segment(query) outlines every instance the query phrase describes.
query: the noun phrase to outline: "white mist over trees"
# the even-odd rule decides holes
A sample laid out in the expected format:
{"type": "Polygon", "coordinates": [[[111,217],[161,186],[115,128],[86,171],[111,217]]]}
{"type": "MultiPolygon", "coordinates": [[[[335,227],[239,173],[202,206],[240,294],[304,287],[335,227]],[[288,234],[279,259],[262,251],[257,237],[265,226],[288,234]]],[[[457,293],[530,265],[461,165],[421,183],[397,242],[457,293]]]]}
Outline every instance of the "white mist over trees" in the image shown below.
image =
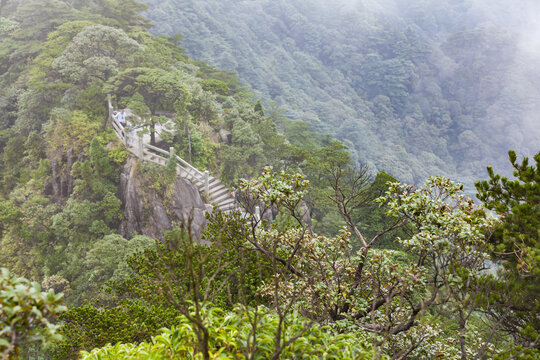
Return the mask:
{"type": "Polygon", "coordinates": [[[431,174],[446,174],[470,185],[474,180],[483,177],[486,163],[507,169],[506,153],[511,147],[524,156],[533,155],[540,146],[540,99],[537,41],[540,27],[534,17],[540,13],[534,1],[515,2],[408,0],[367,1],[356,0],[328,1],[315,0],[228,2],[217,1],[169,0],[165,1],[145,0],[150,7],[147,13],[155,26],[153,31],[162,34],[180,33],[184,35],[183,45],[191,56],[235,72],[260,95],[284,107],[288,116],[310,122],[320,131],[332,133],[350,147],[353,159],[370,165],[374,170],[385,169],[404,181],[418,183],[431,174]]]}

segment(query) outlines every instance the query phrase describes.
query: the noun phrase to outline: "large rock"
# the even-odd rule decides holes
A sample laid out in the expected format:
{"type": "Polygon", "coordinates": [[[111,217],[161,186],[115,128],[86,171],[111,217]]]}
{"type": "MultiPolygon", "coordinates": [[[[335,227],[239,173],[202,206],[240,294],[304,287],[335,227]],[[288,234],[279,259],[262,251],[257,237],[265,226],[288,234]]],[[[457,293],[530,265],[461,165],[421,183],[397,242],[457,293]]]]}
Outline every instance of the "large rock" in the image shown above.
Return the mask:
{"type": "Polygon", "coordinates": [[[203,230],[206,224],[206,220],[205,216],[206,212],[206,206],[201,197],[197,189],[187,180],[178,176],[174,184],[174,190],[171,201],[174,218],[186,225],[190,225],[191,234],[195,236],[195,238],[200,239],[203,230]]]}
{"type": "Polygon", "coordinates": [[[71,174],[72,168],[75,162],[77,161],[81,162],[85,160],[84,156],[82,154],[75,156],[73,148],[69,148],[64,156],[50,159],[51,163],[51,175],[44,185],[44,194],[50,196],[58,201],[62,201],[59,199],[64,199],[70,196],[74,188],[74,180],[71,174]]]}
{"type": "Polygon", "coordinates": [[[149,186],[144,186],[144,181],[139,171],[139,164],[137,159],[130,156],[123,169],[120,178],[119,198],[123,201],[124,218],[119,227],[120,234],[129,239],[136,233],[146,235],[153,238],[164,239],[164,231],[171,230],[175,224],[182,224],[185,228],[190,230],[195,239],[200,239],[202,231],[205,226],[205,206],[196,188],[192,186],[190,182],[182,178],[177,178],[170,186],[172,191],[165,191],[165,193],[170,194],[168,200],[149,186]]]}
{"type": "Polygon", "coordinates": [[[225,129],[220,129],[219,132],[219,134],[223,143],[230,145],[232,144],[232,133],[229,131],[225,129]]]}

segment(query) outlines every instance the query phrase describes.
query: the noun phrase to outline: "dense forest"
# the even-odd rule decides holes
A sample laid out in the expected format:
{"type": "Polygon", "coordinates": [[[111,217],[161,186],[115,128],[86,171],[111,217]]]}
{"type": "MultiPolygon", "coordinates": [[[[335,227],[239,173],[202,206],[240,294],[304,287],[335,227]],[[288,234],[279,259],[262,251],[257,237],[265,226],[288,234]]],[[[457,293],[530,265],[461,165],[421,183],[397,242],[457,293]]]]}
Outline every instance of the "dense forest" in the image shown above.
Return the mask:
{"type": "Polygon", "coordinates": [[[536,1],[520,1],[519,7],[510,1],[491,2],[475,0],[400,0],[374,1],[268,0],[244,1],[144,0],[150,7],[146,14],[155,25],[151,32],[169,35],[180,33],[185,36],[183,44],[190,56],[239,74],[240,79],[268,101],[272,100],[285,109],[288,117],[308,121],[320,131],[332,134],[348,146],[355,161],[369,164],[372,169],[383,169],[405,182],[418,184],[434,173],[450,176],[466,184],[468,191],[472,193],[474,180],[483,177],[485,164],[495,165],[510,174],[505,150],[512,148],[525,156],[532,156],[540,146],[538,70],[540,55],[535,39],[539,36],[536,16],[540,11],[536,1]]]}
{"type": "Polygon", "coordinates": [[[422,7],[406,9],[396,1],[396,12],[418,23],[392,21],[363,8],[360,2],[345,4],[341,13],[321,2],[142,2],[133,0],[0,0],[0,358],[6,359],[540,359],[540,268],[540,154],[536,129],[530,125],[536,102],[508,96],[507,83],[528,86],[531,99],[538,93],[527,61],[517,72],[496,48],[517,46],[511,34],[490,29],[459,30],[462,24],[441,21],[468,6],[425,1],[422,7]],[[162,167],[133,154],[112,129],[108,100],[115,110],[129,108],[129,125],[122,131],[150,142],[221,180],[237,201],[234,211],[220,211],[197,186],[179,175],[172,160],[162,167]],[[475,182],[476,201],[465,195],[463,186],[439,175],[442,171],[475,182]],[[243,25],[248,13],[259,15],[259,30],[267,39],[237,37],[254,33],[243,25]],[[267,57],[247,58],[244,49],[267,51],[267,57]],[[499,123],[502,136],[487,131],[489,121],[499,123]],[[511,175],[502,167],[485,166],[504,157],[511,175]],[[491,81],[494,93],[478,91],[491,81]],[[226,71],[212,65],[227,59],[226,71]],[[202,42],[190,32],[207,32],[202,42]],[[254,72],[248,78],[242,68],[254,72]]]}

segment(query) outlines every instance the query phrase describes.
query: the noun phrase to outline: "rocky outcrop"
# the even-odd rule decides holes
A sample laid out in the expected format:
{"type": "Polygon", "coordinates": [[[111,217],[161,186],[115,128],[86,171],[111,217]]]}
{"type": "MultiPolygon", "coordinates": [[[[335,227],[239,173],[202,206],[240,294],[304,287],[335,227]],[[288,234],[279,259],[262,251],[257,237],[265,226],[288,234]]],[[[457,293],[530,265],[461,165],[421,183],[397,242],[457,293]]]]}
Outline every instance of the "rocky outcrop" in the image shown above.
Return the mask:
{"type": "Polygon", "coordinates": [[[200,239],[202,231],[206,224],[206,220],[205,216],[207,208],[198,191],[189,181],[181,177],[177,177],[173,185],[173,190],[172,197],[170,201],[172,206],[173,217],[185,224],[189,224],[191,233],[198,239],[200,239]]]}
{"type": "Polygon", "coordinates": [[[232,133],[229,131],[225,129],[220,129],[219,132],[220,137],[223,143],[230,145],[232,144],[232,133]]]}
{"type": "Polygon", "coordinates": [[[124,218],[119,227],[119,233],[126,238],[132,237],[135,233],[147,235],[152,238],[164,239],[164,231],[171,230],[174,225],[181,224],[187,228],[189,225],[193,236],[199,239],[205,226],[205,212],[206,208],[196,188],[192,186],[190,182],[178,176],[164,193],[168,195],[161,194],[151,187],[146,185],[139,168],[140,164],[135,157],[129,157],[124,166],[120,178],[119,197],[122,201],[124,218]]]}
{"type": "Polygon", "coordinates": [[[84,161],[84,158],[81,154],[78,158],[74,154],[74,150],[70,147],[67,151],[64,157],[51,159],[51,177],[46,181],[45,185],[44,194],[57,199],[66,198],[73,192],[74,186],[74,180],[71,174],[71,172],[73,165],[76,161],[84,161]]]}

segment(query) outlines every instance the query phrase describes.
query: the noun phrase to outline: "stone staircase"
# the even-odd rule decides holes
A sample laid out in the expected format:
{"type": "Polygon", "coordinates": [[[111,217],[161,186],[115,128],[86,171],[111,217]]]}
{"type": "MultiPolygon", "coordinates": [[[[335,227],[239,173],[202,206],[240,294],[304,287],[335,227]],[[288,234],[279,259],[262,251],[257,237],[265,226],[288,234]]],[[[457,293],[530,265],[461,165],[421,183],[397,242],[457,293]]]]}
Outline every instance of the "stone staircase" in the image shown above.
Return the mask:
{"type": "Polygon", "coordinates": [[[169,161],[175,161],[177,174],[182,177],[188,180],[198,189],[206,203],[212,205],[216,205],[220,210],[225,211],[233,210],[236,206],[236,202],[229,189],[216,178],[212,176],[206,171],[202,172],[194,167],[183,159],[174,154],[173,147],[168,151],[149,144],[149,136],[139,136],[127,133],[119,123],[114,115],[113,108],[110,99],[108,101],[110,123],[116,135],[130,153],[136,156],[142,161],[149,161],[163,166],[167,165],[169,161]]]}

